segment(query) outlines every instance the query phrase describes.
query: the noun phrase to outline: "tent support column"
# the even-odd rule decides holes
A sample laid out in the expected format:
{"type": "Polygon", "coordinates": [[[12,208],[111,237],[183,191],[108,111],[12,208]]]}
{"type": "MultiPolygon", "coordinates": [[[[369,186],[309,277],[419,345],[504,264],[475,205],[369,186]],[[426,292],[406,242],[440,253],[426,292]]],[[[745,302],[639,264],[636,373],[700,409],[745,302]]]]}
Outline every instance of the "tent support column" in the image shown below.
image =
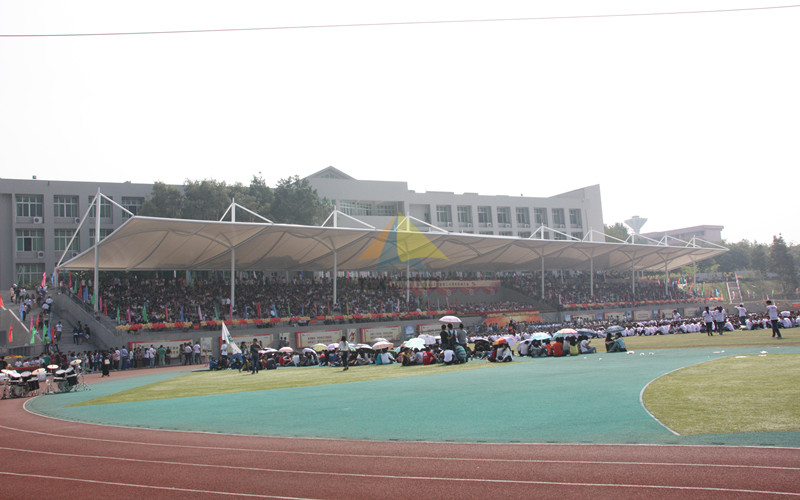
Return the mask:
{"type": "Polygon", "coordinates": [[[594,280],[593,261],[593,256],[590,256],[590,296],[593,300],[594,298],[594,280]]]}
{"type": "MultiPolygon", "coordinates": [[[[235,247],[232,247],[231,252],[231,277],[230,300],[229,315],[229,319],[232,320],[232,312],[235,305],[235,257],[236,251],[235,247]]],[[[231,219],[232,223],[236,223],[236,206],[235,201],[236,200],[232,199],[231,208],[231,219]]]]}
{"type": "MultiPolygon", "coordinates": [[[[333,281],[333,299],[334,307],[336,307],[338,300],[338,292],[337,288],[338,276],[338,257],[336,249],[334,247],[334,261],[332,281],[333,281]]],[[[333,216],[333,227],[338,227],[338,211],[334,211],[333,216]]]]}
{"type": "Polygon", "coordinates": [[[545,300],[545,267],[544,258],[543,254],[540,254],[541,268],[541,298],[545,300]]]}
{"type": "Polygon", "coordinates": [[[94,251],[93,298],[93,311],[97,314],[99,311],[99,302],[98,298],[99,284],[99,244],[100,240],[101,198],[101,193],[99,187],[94,201],[95,213],[95,246],[94,251]]]}

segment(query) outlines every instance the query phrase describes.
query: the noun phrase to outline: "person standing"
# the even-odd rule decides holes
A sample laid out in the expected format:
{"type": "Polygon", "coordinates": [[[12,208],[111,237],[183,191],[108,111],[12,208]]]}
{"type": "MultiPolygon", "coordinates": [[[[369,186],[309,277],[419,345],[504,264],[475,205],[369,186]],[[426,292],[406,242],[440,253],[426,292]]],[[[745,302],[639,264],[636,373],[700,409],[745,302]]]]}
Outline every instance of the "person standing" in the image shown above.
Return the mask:
{"type": "Polygon", "coordinates": [[[350,347],[346,336],[342,336],[339,345],[339,355],[340,355],[343,368],[343,372],[349,369],[348,362],[348,358],[350,350],[350,347]]]}
{"type": "Polygon", "coordinates": [[[260,359],[260,352],[259,354],[260,347],[258,343],[256,338],[254,338],[250,346],[251,372],[251,374],[257,374],[259,370],[260,359]]]}
{"type": "Polygon", "coordinates": [[[712,311],[712,315],[714,323],[715,329],[719,335],[723,335],[723,331],[725,322],[725,312],[721,306],[718,306],[712,311]]]}
{"type": "Polygon", "coordinates": [[[467,354],[467,361],[469,358],[469,352],[467,342],[467,332],[462,322],[456,332],[456,340],[457,344],[461,346],[464,350],[465,354],[467,354]]]}
{"type": "Polygon", "coordinates": [[[744,303],[740,303],[736,308],[738,314],[740,326],[746,326],[747,315],[747,311],[743,304],[744,303]]]}
{"type": "Polygon", "coordinates": [[[782,338],[780,331],[779,324],[780,320],[777,306],[772,303],[771,299],[766,301],[767,314],[772,326],[772,336],[774,339],[777,335],[778,340],[782,338]]]}
{"type": "Polygon", "coordinates": [[[705,324],[706,330],[708,336],[713,336],[714,323],[712,314],[707,305],[702,313],[702,317],[705,324]]]}

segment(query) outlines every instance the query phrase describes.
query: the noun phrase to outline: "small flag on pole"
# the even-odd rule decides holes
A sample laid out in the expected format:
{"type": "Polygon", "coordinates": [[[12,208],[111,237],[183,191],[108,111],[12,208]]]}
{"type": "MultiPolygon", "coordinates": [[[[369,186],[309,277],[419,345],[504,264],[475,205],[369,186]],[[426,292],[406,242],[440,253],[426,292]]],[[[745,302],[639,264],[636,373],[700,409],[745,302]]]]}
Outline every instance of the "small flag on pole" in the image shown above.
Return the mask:
{"type": "Polygon", "coordinates": [[[9,326],[8,335],[8,341],[9,343],[13,342],[13,325],[11,325],[9,326]]]}
{"type": "Polygon", "coordinates": [[[221,334],[223,342],[227,343],[229,347],[227,352],[230,354],[237,354],[242,352],[240,348],[236,344],[233,340],[225,324],[223,322],[222,326],[222,330],[221,334]]]}

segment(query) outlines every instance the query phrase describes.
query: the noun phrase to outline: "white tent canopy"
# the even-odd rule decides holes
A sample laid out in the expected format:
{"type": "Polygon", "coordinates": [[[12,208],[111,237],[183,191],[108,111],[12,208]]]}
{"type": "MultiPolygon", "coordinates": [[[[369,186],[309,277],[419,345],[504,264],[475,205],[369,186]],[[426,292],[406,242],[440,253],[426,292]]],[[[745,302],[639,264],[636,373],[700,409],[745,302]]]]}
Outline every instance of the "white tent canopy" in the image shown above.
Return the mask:
{"type": "MultiPolygon", "coordinates": [[[[679,240],[648,241],[644,244],[595,242],[575,239],[553,240],[453,233],[291,225],[287,224],[189,220],[135,216],[130,219],[98,244],[97,268],[104,271],[173,270],[261,270],[350,271],[405,270],[408,264],[430,271],[535,271],[546,269],[662,271],[692,264],[725,252],[725,248],[710,244],[704,246],[679,240]],[[384,251],[379,256],[369,250],[381,244],[384,251]],[[386,255],[395,255],[394,259],[386,259],[386,255]]],[[[59,269],[88,270],[95,268],[94,247],[59,265],[59,269]]]]}

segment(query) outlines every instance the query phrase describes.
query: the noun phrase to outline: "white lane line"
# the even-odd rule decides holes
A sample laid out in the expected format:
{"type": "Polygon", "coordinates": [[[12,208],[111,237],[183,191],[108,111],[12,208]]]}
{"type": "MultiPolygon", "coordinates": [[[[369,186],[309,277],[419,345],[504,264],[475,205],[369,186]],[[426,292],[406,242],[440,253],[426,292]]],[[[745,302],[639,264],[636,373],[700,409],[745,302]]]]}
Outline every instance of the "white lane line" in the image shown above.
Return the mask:
{"type": "Polygon", "coordinates": [[[68,481],[125,487],[141,488],[204,494],[223,495],[239,497],[249,497],[273,499],[286,500],[316,500],[316,499],[301,497],[292,497],[242,493],[221,491],[192,489],[172,487],[147,485],[115,482],[104,480],[78,479],[80,478],[35,474],[15,473],[12,472],[0,471],[0,475],[35,478],[36,479],[45,479],[61,481],[68,481]]]}
{"type": "MultiPolygon", "coordinates": [[[[12,431],[42,435],[52,438],[59,438],[150,447],[242,452],[265,454],[313,456],[337,458],[354,458],[423,461],[442,461],[490,463],[537,464],[574,464],[597,465],[693,467],[742,469],[757,470],[771,470],[800,471],[800,467],[793,467],[740,464],[713,464],[677,462],[609,461],[600,460],[540,459],[482,458],[471,457],[425,456],[363,454],[328,452],[295,451],[262,449],[244,449],[240,447],[227,447],[200,445],[187,445],[85,437],[81,437],[15,428],[7,426],[0,425],[0,429],[6,429],[12,431]]],[[[0,449],[12,450],[12,448],[0,447],[0,449]]]]}
{"type": "MultiPolygon", "coordinates": [[[[467,478],[451,477],[423,476],[329,472],[235,466],[215,464],[202,464],[142,459],[123,458],[104,456],[71,454],[72,458],[85,458],[106,461],[117,461],[201,468],[207,468],[255,472],[263,472],[312,476],[322,476],[345,477],[365,479],[437,481],[463,483],[482,483],[511,484],[574,486],[617,488],[637,488],[688,491],[701,491],[735,493],[747,493],[795,496],[800,498],[800,492],[788,492],[692,486],[592,483],[541,481],[510,479],[467,478]]],[[[62,457],[62,453],[34,451],[29,453],[52,455],[62,457]]],[[[18,449],[12,449],[17,452],[25,452],[30,450],[18,449]]],[[[181,490],[177,488],[154,487],[159,488],[181,490]]],[[[84,480],[87,481],[100,482],[102,481],[84,480]]]]}

